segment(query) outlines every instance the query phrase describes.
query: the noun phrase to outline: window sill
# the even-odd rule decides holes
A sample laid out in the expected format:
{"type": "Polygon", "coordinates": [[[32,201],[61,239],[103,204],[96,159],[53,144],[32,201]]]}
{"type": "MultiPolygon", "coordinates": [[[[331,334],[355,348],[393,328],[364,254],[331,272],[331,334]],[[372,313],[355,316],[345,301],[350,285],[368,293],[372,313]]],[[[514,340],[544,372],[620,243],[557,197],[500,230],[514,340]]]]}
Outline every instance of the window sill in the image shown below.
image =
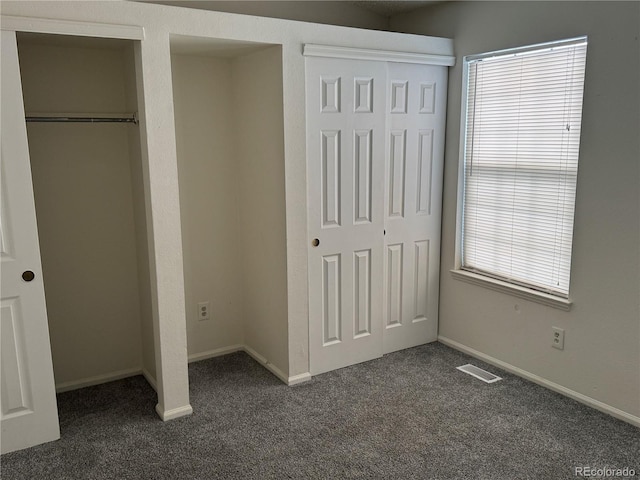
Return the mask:
{"type": "Polygon", "coordinates": [[[454,279],[477,285],[538,303],[565,311],[570,311],[572,303],[569,299],[565,299],[512,284],[499,280],[462,270],[455,269],[450,271],[454,279]]]}

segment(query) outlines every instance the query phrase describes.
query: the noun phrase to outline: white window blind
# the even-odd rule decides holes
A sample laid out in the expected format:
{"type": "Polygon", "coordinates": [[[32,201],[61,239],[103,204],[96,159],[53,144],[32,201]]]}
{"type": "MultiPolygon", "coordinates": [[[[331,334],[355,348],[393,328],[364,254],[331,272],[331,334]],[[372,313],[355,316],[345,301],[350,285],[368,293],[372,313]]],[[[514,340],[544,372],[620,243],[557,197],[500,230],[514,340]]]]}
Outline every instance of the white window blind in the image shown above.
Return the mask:
{"type": "Polygon", "coordinates": [[[466,129],[464,148],[464,180],[462,250],[462,268],[563,297],[568,297],[575,198],[587,43],[585,37],[541,46],[465,58],[467,70],[466,129]]]}

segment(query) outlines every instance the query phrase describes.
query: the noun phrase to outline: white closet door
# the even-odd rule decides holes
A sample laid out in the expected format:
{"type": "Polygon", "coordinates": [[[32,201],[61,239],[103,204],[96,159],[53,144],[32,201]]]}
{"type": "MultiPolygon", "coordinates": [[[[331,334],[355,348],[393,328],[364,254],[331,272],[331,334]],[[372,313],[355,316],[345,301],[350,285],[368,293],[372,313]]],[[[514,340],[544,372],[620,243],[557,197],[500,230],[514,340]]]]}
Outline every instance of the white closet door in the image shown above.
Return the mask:
{"type": "Polygon", "coordinates": [[[2,31],[1,44],[1,203],[0,257],[1,261],[1,377],[2,387],[0,420],[2,453],[32,446],[59,438],[59,427],[39,248],[22,94],[15,32],[2,31]]]}
{"type": "Polygon", "coordinates": [[[446,90],[447,71],[445,67],[389,63],[387,94],[389,98],[387,135],[388,143],[385,190],[384,303],[384,354],[437,340],[440,239],[446,90]]]}
{"type": "Polygon", "coordinates": [[[318,58],[307,58],[307,128],[309,233],[310,333],[310,373],[317,374],[375,358],[382,355],[383,218],[386,87],[386,64],[379,62],[318,58]]]}

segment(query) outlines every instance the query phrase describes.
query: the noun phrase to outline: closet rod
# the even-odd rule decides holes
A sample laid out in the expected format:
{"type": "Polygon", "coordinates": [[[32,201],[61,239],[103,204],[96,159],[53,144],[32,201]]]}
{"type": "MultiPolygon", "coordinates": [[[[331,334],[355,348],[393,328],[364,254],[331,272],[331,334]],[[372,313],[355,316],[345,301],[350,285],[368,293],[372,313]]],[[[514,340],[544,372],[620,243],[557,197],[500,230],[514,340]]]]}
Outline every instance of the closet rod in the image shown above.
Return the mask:
{"type": "Polygon", "coordinates": [[[26,122],[69,122],[92,123],[129,123],[138,124],[137,114],[132,114],[128,116],[115,117],[80,116],[64,116],[60,115],[56,116],[40,115],[29,115],[25,116],[26,122]]]}

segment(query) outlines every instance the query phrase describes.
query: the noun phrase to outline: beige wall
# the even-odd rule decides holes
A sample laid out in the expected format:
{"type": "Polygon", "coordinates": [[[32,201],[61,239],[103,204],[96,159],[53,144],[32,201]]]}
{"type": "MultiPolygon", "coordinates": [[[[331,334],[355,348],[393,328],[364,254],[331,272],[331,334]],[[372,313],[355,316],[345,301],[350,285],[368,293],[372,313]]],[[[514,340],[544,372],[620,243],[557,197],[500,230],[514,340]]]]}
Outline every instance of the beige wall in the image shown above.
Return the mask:
{"type": "Polygon", "coordinates": [[[195,359],[245,345],[287,373],[286,258],[282,98],[282,64],[280,47],[272,47],[239,57],[219,58],[202,55],[172,54],[172,65],[184,256],[186,312],[189,357],[195,359]],[[197,302],[211,301],[211,320],[198,321],[197,302]]]}
{"type": "MultiPolygon", "coordinates": [[[[140,134],[139,128],[127,128],[131,176],[132,193],[137,254],[138,289],[139,287],[141,331],[142,368],[147,378],[155,387],[156,381],[155,348],[154,341],[151,282],[148,248],[149,240],[147,232],[147,210],[145,197],[140,134]]],[[[133,45],[128,45],[124,50],[126,112],[139,112],[137,89],[137,77],[135,69],[135,57],[133,45]]]]}
{"type": "Polygon", "coordinates": [[[218,349],[243,343],[243,315],[238,226],[239,202],[238,162],[235,156],[234,143],[232,89],[230,60],[202,56],[172,55],[172,67],[182,226],[188,352],[190,357],[218,349]],[[211,302],[211,319],[206,321],[198,321],[197,302],[211,302]]]}
{"type": "Polygon", "coordinates": [[[640,56],[638,43],[640,4],[635,2],[448,2],[419,12],[392,18],[391,27],[397,31],[453,37],[458,62],[450,71],[445,169],[440,314],[440,335],[472,349],[636,417],[640,416],[640,241],[639,160],[640,56]],[[574,242],[570,296],[574,303],[569,313],[454,280],[449,272],[454,266],[460,127],[462,56],[477,53],[585,35],[589,37],[576,207],[574,242]],[[564,352],[550,347],[552,325],[566,330],[564,352]]]}
{"type": "MultiPolygon", "coordinates": [[[[96,377],[135,372],[141,365],[141,336],[139,284],[129,142],[129,125],[113,124],[29,123],[28,132],[55,378],[58,388],[68,388],[96,377]]],[[[46,45],[23,40],[19,50],[26,112],[70,113],[127,111],[125,79],[124,49],[85,48],[46,45]]]]}
{"type": "Polygon", "coordinates": [[[235,129],[240,174],[239,197],[241,210],[239,242],[243,275],[244,335],[246,345],[275,366],[285,375],[289,375],[288,354],[286,229],[282,72],[282,51],[280,47],[272,47],[267,49],[235,59],[233,63],[233,101],[236,106],[235,129]]]}

